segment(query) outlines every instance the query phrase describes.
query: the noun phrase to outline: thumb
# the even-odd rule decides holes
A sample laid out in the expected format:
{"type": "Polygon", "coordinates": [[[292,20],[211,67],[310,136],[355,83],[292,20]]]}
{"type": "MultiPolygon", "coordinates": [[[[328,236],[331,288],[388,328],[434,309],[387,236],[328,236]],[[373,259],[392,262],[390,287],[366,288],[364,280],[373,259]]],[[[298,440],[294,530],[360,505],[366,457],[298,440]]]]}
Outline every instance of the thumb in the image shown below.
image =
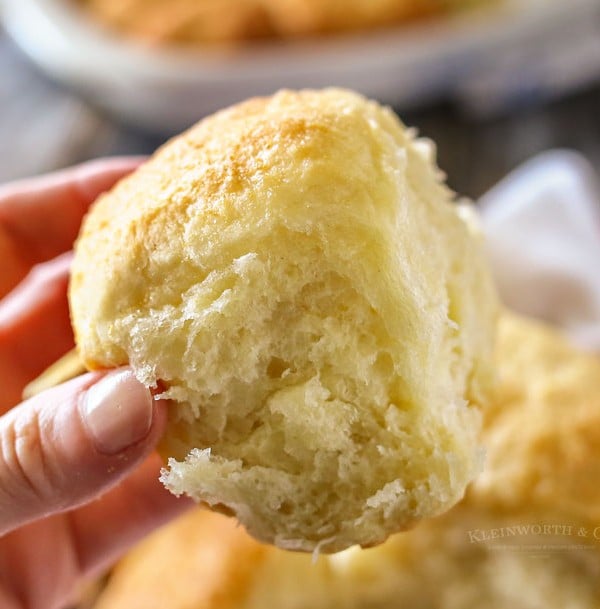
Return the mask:
{"type": "Polygon", "coordinates": [[[154,400],[149,390],[140,383],[127,367],[107,373],[91,373],[42,393],[16,407],[0,418],[0,535],[33,520],[71,509],[92,500],[115,485],[126,475],[134,470],[152,451],[164,429],[166,421],[166,403],[154,400]]]}

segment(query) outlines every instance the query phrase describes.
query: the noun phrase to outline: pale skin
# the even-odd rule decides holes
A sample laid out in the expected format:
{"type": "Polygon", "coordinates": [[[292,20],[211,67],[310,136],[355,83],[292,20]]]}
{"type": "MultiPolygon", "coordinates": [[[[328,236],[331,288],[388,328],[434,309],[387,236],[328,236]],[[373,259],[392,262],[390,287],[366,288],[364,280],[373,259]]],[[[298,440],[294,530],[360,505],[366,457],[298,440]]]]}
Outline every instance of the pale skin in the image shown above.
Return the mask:
{"type": "Polygon", "coordinates": [[[69,603],[82,580],[102,571],[141,537],[187,508],[189,504],[170,495],[157,480],[162,462],[154,450],[165,426],[167,403],[155,400],[126,367],[112,373],[94,372],[46,391],[22,403],[21,397],[24,386],[73,346],[66,295],[72,246],[85,212],[98,195],[140,164],[138,159],[117,159],[92,162],[63,172],[0,187],[0,609],[59,609],[69,603]]]}

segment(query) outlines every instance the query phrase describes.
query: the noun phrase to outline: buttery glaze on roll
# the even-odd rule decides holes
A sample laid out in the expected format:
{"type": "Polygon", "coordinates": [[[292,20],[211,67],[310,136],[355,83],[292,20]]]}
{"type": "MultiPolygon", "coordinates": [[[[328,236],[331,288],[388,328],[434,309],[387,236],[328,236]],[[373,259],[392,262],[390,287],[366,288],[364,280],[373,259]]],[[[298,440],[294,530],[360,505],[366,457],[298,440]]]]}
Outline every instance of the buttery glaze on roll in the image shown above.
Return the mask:
{"type": "Polygon", "coordinates": [[[391,111],[350,92],[333,89],[321,91],[281,92],[269,98],[251,100],[213,115],[164,146],[141,168],[98,201],[86,219],[76,248],[70,295],[79,352],[90,369],[130,364],[140,380],[174,401],[161,452],[170,459],[161,479],[176,494],[185,493],[217,510],[235,515],[257,539],[288,549],[333,552],[358,544],[372,546],[423,518],[443,513],[458,501],[481,466],[479,409],[491,382],[496,299],[478,240],[432,159],[432,147],[405,128],[391,111]]]}

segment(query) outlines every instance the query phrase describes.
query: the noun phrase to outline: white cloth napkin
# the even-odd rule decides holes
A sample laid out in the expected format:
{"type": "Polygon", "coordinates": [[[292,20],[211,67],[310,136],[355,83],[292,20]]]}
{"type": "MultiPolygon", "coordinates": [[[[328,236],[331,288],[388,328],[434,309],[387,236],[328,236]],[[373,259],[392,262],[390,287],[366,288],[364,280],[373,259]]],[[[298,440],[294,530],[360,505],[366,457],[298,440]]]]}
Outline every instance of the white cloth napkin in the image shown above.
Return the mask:
{"type": "Polygon", "coordinates": [[[597,176],[587,161],[576,152],[557,150],[541,154],[517,169],[479,200],[483,226],[486,234],[489,254],[502,301],[511,309],[533,317],[538,317],[562,328],[573,341],[584,348],[600,352],[600,189],[597,176]]]}

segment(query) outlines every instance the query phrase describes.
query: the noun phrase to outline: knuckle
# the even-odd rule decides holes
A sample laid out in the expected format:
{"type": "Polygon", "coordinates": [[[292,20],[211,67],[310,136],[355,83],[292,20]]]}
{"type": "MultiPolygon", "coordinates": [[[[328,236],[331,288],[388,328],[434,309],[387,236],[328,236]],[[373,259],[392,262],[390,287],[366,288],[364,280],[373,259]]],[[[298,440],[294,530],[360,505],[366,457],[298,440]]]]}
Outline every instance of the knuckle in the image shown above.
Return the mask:
{"type": "Polygon", "coordinates": [[[51,500],[53,487],[52,478],[47,467],[47,462],[43,442],[43,436],[39,414],[32,408],[19,416],[15,416],[0,428],[0,482],[4,491],[16,500],[28,502],[30,506],[45,504],[51,500]]]}

